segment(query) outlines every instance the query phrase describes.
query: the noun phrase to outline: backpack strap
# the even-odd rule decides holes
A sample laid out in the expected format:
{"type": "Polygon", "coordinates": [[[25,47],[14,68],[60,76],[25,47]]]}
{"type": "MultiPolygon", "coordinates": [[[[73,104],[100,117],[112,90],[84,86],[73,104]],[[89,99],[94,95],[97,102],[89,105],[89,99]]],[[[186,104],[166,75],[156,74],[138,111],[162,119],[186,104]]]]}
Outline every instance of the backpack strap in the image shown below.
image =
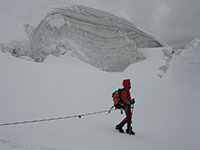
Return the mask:
{"type": "Polygon", "coordinates": [[[120,102],[123,104],[125,104],[122,98],[121,94],[124,89],[125,91],[125,88],[119,89],[120,91],[120,97],[119,95],[120,99],[120,102]]]}
{"type": "Polygon", "coordinates": [[[125,98],[125,102],[123,101],[121,97],[121,93],[120,94],[120,101],[124,104],[130,105],[130,103],[128,99],[128,93],[129,91],[125,88],[124,88],[120,91],[122,92],[124,89],[126,91],[127,95],[125,98]]]}

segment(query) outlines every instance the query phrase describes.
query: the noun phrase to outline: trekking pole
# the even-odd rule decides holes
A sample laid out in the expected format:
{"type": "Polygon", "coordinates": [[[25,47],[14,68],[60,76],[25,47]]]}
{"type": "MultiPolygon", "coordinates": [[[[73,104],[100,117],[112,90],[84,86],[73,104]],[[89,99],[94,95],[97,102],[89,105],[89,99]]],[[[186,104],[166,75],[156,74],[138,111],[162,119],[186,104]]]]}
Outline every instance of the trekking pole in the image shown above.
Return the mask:
{"type": "Polygon", "coordinates": [[[114,108],[114,104],[109,110],[107,113],[108,114],[110,114],[113,108],[114,108]]]}
{"type": "Polygon", "coordinates": [[[132,104],[131,107],[131,112],[132,116],[131,114],[131,119],[129,131],[129,135],[130,137],[131,130],[132,118],[134,106],[134,104],[132,104]]]}

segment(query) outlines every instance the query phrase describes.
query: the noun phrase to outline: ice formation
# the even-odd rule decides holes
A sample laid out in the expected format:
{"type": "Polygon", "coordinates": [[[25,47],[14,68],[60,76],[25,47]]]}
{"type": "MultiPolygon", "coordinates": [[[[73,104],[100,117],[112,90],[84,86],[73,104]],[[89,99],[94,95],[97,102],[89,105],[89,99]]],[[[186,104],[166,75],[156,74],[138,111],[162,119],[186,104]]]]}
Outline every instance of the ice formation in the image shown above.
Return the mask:
{"type": "Polygon", "coordinates": [[[102,70],[111,72],[118,71],[123,71],[126,67],[132,63],[136,62],[143,57],[138,53],[137,48],[152,47],[162,47],[163,45],[154,37],[140,30],[133,24],[124,19],[105,12],[84,6],[74,6],[67,8],[62,8],[56,9],[52,12],[47,15],[35,29],[32,28],[28,25],[26,25],[26,32],[30,40],[29,45],[29,56],[38,62],[42,62],[48,55],[52,54],[56,56],[70,52],[81,60],[98,68],[102,70]]]}

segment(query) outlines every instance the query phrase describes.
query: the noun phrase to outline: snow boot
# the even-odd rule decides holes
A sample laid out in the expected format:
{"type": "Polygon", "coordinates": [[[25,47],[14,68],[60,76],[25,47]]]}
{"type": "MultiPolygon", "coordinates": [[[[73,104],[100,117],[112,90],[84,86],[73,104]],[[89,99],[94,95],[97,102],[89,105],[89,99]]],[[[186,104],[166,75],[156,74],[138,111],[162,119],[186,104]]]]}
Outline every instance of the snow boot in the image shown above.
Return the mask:
{"type": "Polygon", "coordinates": [[[135,135],[135,133],[132,129],[132,127],[127,127],[126,132],[126,133],[131,135],[135,135]]]}
{"type": "Polygon", "coordinates": [[[121,128],[125,125],[122,123],[118,124],[115,128],[117,130],[121,133],[124,133],[124,130],[121,128]]]}

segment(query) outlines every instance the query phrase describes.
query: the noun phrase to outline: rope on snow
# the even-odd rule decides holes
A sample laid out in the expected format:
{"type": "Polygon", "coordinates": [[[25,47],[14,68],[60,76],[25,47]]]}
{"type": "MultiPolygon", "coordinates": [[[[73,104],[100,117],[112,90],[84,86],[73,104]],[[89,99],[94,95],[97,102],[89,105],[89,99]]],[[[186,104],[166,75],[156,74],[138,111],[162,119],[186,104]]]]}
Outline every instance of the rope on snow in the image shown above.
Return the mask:
{"type": "Polygon", "coordinates": [[[73,118],[80,118],[84,117],[98,114],[105,113],[109,114],[110,112],[116,110],[112,108],[111,109],[102,111],[94,112],[87,113],[83,114],[68,116],[60,117],[53,118],[43,119],[36,120],[22,121],[16,122],[4,123],[0,123],[0,127],[5,126],[17,125],[28,124],[42,122],[46,122],[58,120],[61,120],[73,118]]]}

